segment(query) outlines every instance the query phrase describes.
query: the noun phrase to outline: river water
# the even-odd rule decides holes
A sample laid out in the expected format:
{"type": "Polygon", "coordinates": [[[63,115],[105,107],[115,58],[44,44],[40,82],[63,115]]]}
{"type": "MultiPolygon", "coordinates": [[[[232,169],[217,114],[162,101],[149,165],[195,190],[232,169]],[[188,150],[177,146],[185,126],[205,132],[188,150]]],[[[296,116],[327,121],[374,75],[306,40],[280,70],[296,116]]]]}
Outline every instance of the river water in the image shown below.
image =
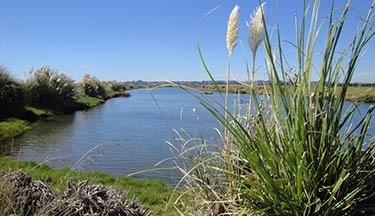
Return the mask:
{"type": "MultiPolygon", "coordinates": [[[[105,104],[86,111],[79,111],[70,115],[58,116],[32,124],[32,129],[11,141],[0,143],[1,149],[1,155],[7,155],[14,159],[21,160],[30,160],[46,163],[54,168],[70,167],[76,170],[105,172],[117,176],[123,176],[143,170],[171,167],[173,164],[166,162],[156,167],[157,162],[172,156],[170,148],[165,141],[171,141],[173,144],[177,137],[174,129],[179,132],[181,128],[192,137],[202,137],[216,143],[220,139],[214,128],[219,126],[208,111],[202,107],[194,96],[178,88],[161,88],[150,90],[142,89],[130,91],[132,96],[128,98],[116,98],[108,100],[105,104]]],[[[133,176],[143,178],[156,178],[168,183],[174,183],[180,177],[170,170],[145,172],[133,176]]],[[[365,114],[370,104],[360,104],[357,115],[365,114]]],[[[374,135],[375,123],[373,122],[368,131],[374,135]]],[[[215,93],[209,97],[220,99],[219,94],[215,93]]]]}

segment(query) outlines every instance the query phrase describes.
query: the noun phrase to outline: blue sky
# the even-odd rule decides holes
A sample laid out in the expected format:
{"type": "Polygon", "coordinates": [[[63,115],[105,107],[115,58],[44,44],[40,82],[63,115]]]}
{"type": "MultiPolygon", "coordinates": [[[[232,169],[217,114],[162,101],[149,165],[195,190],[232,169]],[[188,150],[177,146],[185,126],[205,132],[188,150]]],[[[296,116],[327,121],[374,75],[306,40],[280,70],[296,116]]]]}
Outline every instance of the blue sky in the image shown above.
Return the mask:
{"type": "MultiPolygon", "coordinates": [[[[236,4],[240,6],[240,27],[239,38],[244,42],[245,54],[238,45],[233,55],[232,66],[233,79],[244,80],[246,76],[244,57],[251,60],[251,54],[247,44],[247,32],[246,21],[258,4],[258,0],[188,0],[182,1],[160,0],[156,1],[144,0],[62,0],[58,1],[44,0],[0,0],[0,64],[8,68],[12,75],[20,79],[25,79],[30,68],[38,68],[45,65],[55,68],[78,81],[87,73],[94,75],[101,80],[117,80],[121,81],[138,80],[209,80],[200,61],[197,49],[198,29],[202,28],[199,40],[207,64],[217,79],[224,79],[226,74],[227,56],[225,40],[227,20],[231,10],[236,4]],[[201,20],[205,13],[219,4],[220,8],[210,15],[201,27],[201,20]]],[[[282,37],[286,40],[294,41],[294,14],[301,18],[302,0],[273,0],[266,3],[266,17],[270,27],[274,26],[277,12],[279,14],[282,37]]],[[[361,60],[353,80],[361,82],[375,82],[375,41],[372,41],[361,60]]],[[[355,10],[349,17],[348,27],[344,33],[344,42],[350,38],[361,16],[365,15],[372,0],[351,0],[355,10]]],[[[266,69],[264,65],[263,48],[259,48],[256,79],[267,79],[266,69]]],[[[285,43],[285,50],[291,66],[296,65],[292,47],[285,43]]],[[[321,18],[327,14],[331,1],[322,0],[321,18]]],[[[344,0],[338,0],[335,7],[338,12],[343,9],[344,0]]],[[[317,45],[317,56],[321,50],[323,45],[317,45]]]]}

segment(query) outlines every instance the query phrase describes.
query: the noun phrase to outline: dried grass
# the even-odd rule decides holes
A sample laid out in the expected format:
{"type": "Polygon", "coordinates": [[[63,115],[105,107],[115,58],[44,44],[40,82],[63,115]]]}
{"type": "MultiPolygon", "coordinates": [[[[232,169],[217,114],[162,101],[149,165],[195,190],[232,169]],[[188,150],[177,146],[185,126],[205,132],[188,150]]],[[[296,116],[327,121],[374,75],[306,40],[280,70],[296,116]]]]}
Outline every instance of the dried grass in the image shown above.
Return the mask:
{"type": "Polygon", "coordinates": [[[72,215],[76,216],[87,215],[115,215],[138,216],[149,215],[148,210],[142,209],[139,201],[133,199],[128,199],[127,193],[119,192],[113,188],[100,185],[91,185],[86,181],[80,181],[75,183],[69,182],[66,190],[61,196],[57,196],[51,187],[40,181],[33,180],[23,172],[1,172],[0,182],[0,188],[3,193],[0,196],[0,206],[3,210],[3,215],[23,215],[27,216],[38,215],[72,215]]]}

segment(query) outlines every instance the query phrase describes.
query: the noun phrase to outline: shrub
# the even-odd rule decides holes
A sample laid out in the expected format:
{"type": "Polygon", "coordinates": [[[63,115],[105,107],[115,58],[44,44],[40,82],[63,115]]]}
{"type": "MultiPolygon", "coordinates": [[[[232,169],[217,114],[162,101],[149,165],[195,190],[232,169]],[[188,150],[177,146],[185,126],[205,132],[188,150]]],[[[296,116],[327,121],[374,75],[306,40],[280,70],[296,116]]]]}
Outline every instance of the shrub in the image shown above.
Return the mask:
{"type": "Polygon", "coordinates": [[[105,98],[106,96],[106,91],[104,87],[96,77],[85,74],[81,82],[81,85],[86,95],[92,97],[105,98]]]}
{"type": "Polygon", "coordinates": [[[59,110],[63,108],[68,104],[74,101],[74,96],[75,94],[73,85],[74,81],[66,75],[60,74],[55,70],[45,66],[35,71],[31,70],[30,73],[32,75],[26,82],[26,87],[28,91],[31,105],[36,107],[45,108],[55,109],[59,110]]]}
{"type": "Polygon", "coordinates": [[[22,85],[9,75],[9,74],[5,67],[1,66],[0,67],[0,105],[1,103],[0,110],[0,117],[15,113],[23,108],[25,104],[25,95],[24,90],[22,85]]]}
{"type": "Polygon", "coordinates": [[[126,87],[124,83],[116,81],[111,81],[109,82],[108,83],[108,84],[111,90],[114,91],[118,92],[121,91],[126,91],[126,87]]]}

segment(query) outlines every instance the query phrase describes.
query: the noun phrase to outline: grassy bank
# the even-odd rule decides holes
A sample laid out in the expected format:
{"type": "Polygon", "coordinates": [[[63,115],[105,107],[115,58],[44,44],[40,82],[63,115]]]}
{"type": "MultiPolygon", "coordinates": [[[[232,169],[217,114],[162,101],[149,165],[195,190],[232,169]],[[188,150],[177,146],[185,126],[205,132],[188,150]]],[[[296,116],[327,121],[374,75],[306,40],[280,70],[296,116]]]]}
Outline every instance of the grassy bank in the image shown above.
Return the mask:
{"type": "Polygon", "coordinates": [[[346,95],[346,99],[348,100],[355,101],[361,103],[375,103],[375,87],[349,87],[346,95]]]}
{"type": "Polygon", "coordinates": [[[113,81],[100,81],[94,76],[86,74],[80,83],[77,83],[67,75],[47,66],[43,66],[35,71],[33,67],[29,72],[29,77],[24,81],[15,79],[5,67],[0,64],[0,121],[3,125],[0,129],[0,139],[12,138],[24,132],[27,128],[21,126],[23,122],[18,120],[23,120],[29,122],[33,122],[54,115],[72,113],[79,110],[83,110],[97,106],[114,97],[126,97],[131,96],[126,92],[126,87],[124,83],[113,81]],[[12,118],[13,120],[6,120],[12,118]]]}
{"type": "Polygon", "coordinates": [[[0,123],[0,141],[14,137],[21,134],[30,129],[29,123],[26,121],[18,119],[12,118],[11,118],[1,122],[0,123]]]}
{"type": "Polygon", "coordinates": [[[99,105],[105,102],[105,100],[99,98],[91,97],[83,97],[79,98],[75,101],[86,106],[89,108],[91,108],[99,105]]]}
{"type": "Polygon", "coordinates": [[[166,209],[166,204],[172,193],[172,189],[161,181],[155,180],[146,180],[134,179],[126,177],[116,177],[106,174],[96,172],[90,173],[78,172],[67,169],[54,170],[45,165],[39,164],[32,162],[23,162],[10,160],[6,157],[0,157],[0,171],[15,171],[20,170],[24,171],[35,180],[40,180],[52,187],[57,193],[62,193],[66,188],[69,181],[87,180],[91,184],[98,184],[106,186],[111,186],[120,191],[129,191],[128,195],[130,198],[134,197],[140,201],[143,208],[149,208],[153,215],[174,215],[171,209],[166,209]]]}
{"type": "Polygon", "coordinates": [[[104,99],[94,97],[82,96],[77,98],[72,102],[63,107],[59,110],[55,110],[38,108],[30,106],[25,107],[23,110],[10,114],[8,118],[3,119],[5,120],[0,120],[0,141],[12,138],[20,135],[31,128],[30,123],[50,117],[54,115],[58,115],[63,114],[72,113],[76,111],[83,110],[95,107],[101,104],[105,103],[105,101],[112,98],[124,96],[128,97],[130,95],[128,93],[120,92],[109,92],[106,98],[104,99]]]}
{"type": "MultiPolygon", "coordinates": [[[[360,103],[375,103],[375,87],[373,86],[350,86],[347,90],[346,96],[345,99],[348,100],[360,103]]],[[[229,92],[232,93],[249,94],[250,92],[250,87],[246,85],[233,85],[229,86],[229,92]]],[[[226,86],[224,85],[218,85],[217,88],[213,85],[203,85],[197,88],[204,91],[216,91],[225,92],[226,90],[226,86]]],[[[264,85],[261,86],[254,86],[255,92],[262,95],[271,92],[269,85],[262,86],[264,85]]],[[[341,87],[338,87],[337,93],[341,91],[341,87]]]]}

